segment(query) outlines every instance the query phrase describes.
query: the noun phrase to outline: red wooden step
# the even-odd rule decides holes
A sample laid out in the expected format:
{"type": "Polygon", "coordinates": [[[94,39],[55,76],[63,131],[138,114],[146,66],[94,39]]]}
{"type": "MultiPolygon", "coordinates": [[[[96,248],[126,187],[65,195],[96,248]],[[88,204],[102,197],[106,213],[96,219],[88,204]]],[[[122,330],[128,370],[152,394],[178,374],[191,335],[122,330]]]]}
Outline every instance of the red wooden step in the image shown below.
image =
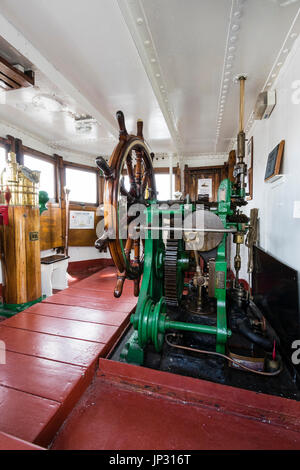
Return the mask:
{"type": "Polygon", "coordinates": [[[126,322],[130,315],[131,314],[127,311],[122,312],[118,311],[89,309],[82,307],[69,306],[56,304],[44,303],[40,303],[34,305],[26,310],[27,312],[46,316],[57,317],[72,320],[82,321],[92,323],[107,324],[105,325],[119,326],[123,325],[124,321],[126,322]]]}
{"type": "Polygon", "coordinates": [[[51,296],[44,300],[43,303],[50,303],[54,304],[74,306],[83,307],[95,310],[108,310],[118,312],[127,312],[134,308],[136,304],[137,300],[135,298],[134,300],[128,299],[125,301],[119,302],[116,300],[109,300],[105,299],[103,300],[99,299],[98,301],[89,299],[88,293],[86,297],[77,297],[66,295],[64,290],[62,292],[51,296]]]}
{"type": "Polygon", "coordinates": [[[29,313],[25,311],[5,321],[5,326],[17,328],[59,336],[72,338],[101,343],[108,343],[118,330],[117,326],[105,325],[65,319],[56,317],[51,317],[29,313]]]}
{"type": "Polygon", "coordinates": [[[41,447],[25,441],[5,433],[1,432],[0,433],[0,450],[45,450],[45,449],[41,447]]]}
{"type": "Polygon", "coordinates": [[[40,358],[7,351],[6,354],[6,365],[0,365],[0,385],[11,388],[54,401],[62,403],[70,394],[73,388],[87,381],[87,369],[82,367],[40,358]]]}
{"type": "Polygon", "coordinates": [[[106,344],[92,342],[35,332],[28,330],[8,327],[6,322],[0,324],[0,340],[5,341],[6,349],[9,351],[52,360],[56,361],[94,369],[96,365],[98,357],[102,354],[106,344]]]}
{"type": "Polygon", "coordinates": [[[0,422],[0,427],[1,431],[12,435],[29,442],[37,443],[40,445],[45,445],[45,443],[53,431],[53,422],[60,407],[60,403],[46,399],[6,387],[0,386],[0,401],[1,405],[0,422]]]}

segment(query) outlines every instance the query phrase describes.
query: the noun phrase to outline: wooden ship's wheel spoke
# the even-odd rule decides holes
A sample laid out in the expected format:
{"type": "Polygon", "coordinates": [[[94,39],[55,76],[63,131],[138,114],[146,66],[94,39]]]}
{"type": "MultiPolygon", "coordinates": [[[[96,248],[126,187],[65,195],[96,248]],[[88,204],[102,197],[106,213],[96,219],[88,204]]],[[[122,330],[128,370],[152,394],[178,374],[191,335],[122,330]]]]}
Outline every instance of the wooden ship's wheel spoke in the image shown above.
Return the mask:
{"type": "Polygon", "coordinates": [[[127,156],[126,161],[127,171],[129,179],[130,187],[130,194],[136,197],[137,195],[137,191],[135,177],[133,168],[132,163],[132,158],[131,153],[127,156]]]}
{"type": "Polygon", "coordinates": [[[140,277],[143,267],[143,252],[139,237],[136,241],[130,235],[124,236],[124,229],[134,218],[127,215],[129,209],[134,203],[147,204],[156,199],[155,178],[152,163],[153,157],[144,141],[143,134],[143,123],[140,119],[137,123],[137,135],[128,134],[123,113],[118,110],[117,115],[120,130],[119,137],[119,142],[112,154],[108,165],[102,157],[97,158],[96,163],[103,173],[105,178],[104,199],[104,209],[105,229],[109,235],[108,245],[113,260],[118,270],[117,283],[114,294],[117,298],[121,296],[125,279],[134,280],[134,294],[138,297],[140,277]],[[129,181],[129,188],[125,186],[124,177],[127,173],[129,181]],[[124,206],[126,216],[121,216],[124,206]],[[133,250],[133,260],[131,255],[133,250]]]}

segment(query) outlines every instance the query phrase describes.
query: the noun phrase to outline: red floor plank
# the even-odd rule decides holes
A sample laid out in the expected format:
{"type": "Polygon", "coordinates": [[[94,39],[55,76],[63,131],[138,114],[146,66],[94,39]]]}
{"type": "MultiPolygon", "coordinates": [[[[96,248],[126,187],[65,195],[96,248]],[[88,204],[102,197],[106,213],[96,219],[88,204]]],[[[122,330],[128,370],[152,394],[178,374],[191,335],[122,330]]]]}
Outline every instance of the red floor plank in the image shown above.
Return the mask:
{"type": "MultiPolygon", "coordinates": [[[[101,278],[103,279],[88,278],[80,282],[80,288],[84,289],[88,288],[92,288],[96,291],[100,291],[100,293],[103,288],[108,289],[109,287],[113,291],[116,285],[117,279],[117,277],[113,278],[101,278]]],[[[123,288],[123,292],[125,291],[130,292],[132,296],[133,294],[133,282],[128,280],[128,281],[124,283],[123,288]]],[[[76,286],[71,286],[68,288],[74,288],[78,287],[78,285],[76,286]]]]}
{"type": "Polygon", "coordinates": [[[0,432],[0,450],[45,450],[45,449],[39,446],[37,446],[28,442],[2,432],[0,432]]]}
{"type": "Polygon", "coordinates": [[[54,304],[74,306],[83,307],[95,310],[102,310],[100,309],[107,310],[118,312],[126,312],[131,309],[135,307],[136,303],[136,299],[130,300],[122,301],[122,303],[116,301],[114,302],[106,300],[102,301],[89,300],[88,294],[86,298],[70,296],[66,295],[62,292],[49,297],[42,302],[45,303],[50,303],[54,304]]]}
{"type": "Polygon", "coordinates": [[[97,290],[84,290],[80,285],[81,281],[66,295],[60,293],[1,323],[0,328],[0,339],[6,343],[6,364],[0,367],[0,400],[1,406],[0,429],[19,438],[45,446],[49,444],[57,431],[92,380],[99,355],[104,356],[108,352],[127,324],[130,313],[137,300],[125,293],[124,300],[119,301],[112,296],[115,273],[115,269],[109,269],[104,273],[96,273],[93,282],[98,279],[97,290]],[[103,295],[99,296],[98,287],[100,279],[103,279],[103,295]]]}
{"type": "Polygon", "coordinates": [[[86,368],[35,357],[7,351],[6,354],[6,364],[0,366],[0,385],[28,393],[37,396],[62,403],[69,396],[73,389],[77,384],[86,380],[86,368]]]}
{"type": "Polygon", "coordinates": [[[113,290],[111,287],[107,288],[101,288],[101,292],[94,289],[78,289],[69,287],[69,288],[54,295],[58,297],[62,295],[72,296],[73,297],[88,298],[89,300],[102,301],[102,300],[111,302],[113,306],[118,304],[131,303],[135,300],[132,299],[132,294],[126,296],[125,292],[120,299],[116,299],[113,294],[113,290]]]}
{"type": "Polygon", "coordinates": [[[56,402],[15,390],[0,386],[0,401],[1,405],[0,422],[0,427],[1,431],[12,435],[29,442],[39,442],[40,446],[42,440],[41,436],[45,434],[45,430],[52,421],[59,409],[60,404],[56,402]]]}
{"type": "Polygon", "coordinates": [[[236,416],[185,404],[165,398],[159,398],[132,390],[127,390],[115,384],[104,383],[99,377],[89,389],[70,415],[54,442],[52,449],[117,450],[159,450],[164,449],[168,450],[181,449],[189,450],[268,449],[300,449],[300,433],[283,429],[278,427],[236,416]]]}
{"type": "Polygon", "coordinates": [[[117,312],[106,310],[96,310],[79,307],[61,305],[46,303],[40,303],[34,305],[26,310],[27,313],[32,313],[46,316],[50,316],[73,320],[117,326],[122,325],[130,315],[129,311],[125,312],[117,312]]]}
{"type": "Polygon", "coordinates": [[[6,345],[6,349],[10,351],[70,364],[87,367],[94,367],[98,357],[102,354],[105,344],[91,342],[34,332],[26,330],[8,327],[6,323],[0,325],[0,340],[4,341],[6,345]]]}
{"type": "Polygon", "coordinates": [[[33,314],[24,311],[6,321],[5,325],[10,327],[23,329],[60,336],[101,343],[107,343],[117,332],[117,327],[92,323],[87,323],[79,321],[70,320],[33,314]]]}

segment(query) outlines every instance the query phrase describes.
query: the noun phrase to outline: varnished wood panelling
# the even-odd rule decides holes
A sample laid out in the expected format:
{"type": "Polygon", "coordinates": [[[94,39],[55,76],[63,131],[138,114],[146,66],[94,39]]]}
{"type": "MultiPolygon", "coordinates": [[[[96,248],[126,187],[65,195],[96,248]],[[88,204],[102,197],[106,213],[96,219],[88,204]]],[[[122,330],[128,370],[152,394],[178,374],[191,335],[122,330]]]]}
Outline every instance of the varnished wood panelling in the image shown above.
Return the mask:
{"type": "Polygon", "coordinates": [[[3,240],[4,258],[2,259],[4,270],[4,301],[8,304],[19,304],[34,300],[41,296],[40,273],[40,243],[39,239],[30,241],[30,232],[39,232],[39,212],[38,208],[34,209],[23,206],[9,207],[9,224],[3,227],[3,240]]]}
{"type": "Polygon", "coordinates": [[[85,211],[91,211],[95,212],[95,220],[94,229],[69,229],[69,246],[94,246],[96,239],[98,238],[96,234],[96,229],[97,223],[103,218],[96,215],[97,208],[94,206],[85,206],[70,204],[70,210],[85,211]]]}
{"type": "Polygon", "coordinates": [[[40,220],[40,238],[41,250],[45,250],[63,246],[64,242],[62,230],[62,211],[58,204],[54,204],[48,203],[47,206],[48,210],[42,213],[40,220]]]}
{"type": "Polygon", "coordinates": [[[39,209],[37,208],[26,207],[26,236],[25,240],[26,254],[26,276],[27,298],[27,302],[33,301],[41,297],[41,279],[40,256],[40,240],[34,240],[34,241],[30,239],[30,233],[40,233],[40,218],[39,209]]]}

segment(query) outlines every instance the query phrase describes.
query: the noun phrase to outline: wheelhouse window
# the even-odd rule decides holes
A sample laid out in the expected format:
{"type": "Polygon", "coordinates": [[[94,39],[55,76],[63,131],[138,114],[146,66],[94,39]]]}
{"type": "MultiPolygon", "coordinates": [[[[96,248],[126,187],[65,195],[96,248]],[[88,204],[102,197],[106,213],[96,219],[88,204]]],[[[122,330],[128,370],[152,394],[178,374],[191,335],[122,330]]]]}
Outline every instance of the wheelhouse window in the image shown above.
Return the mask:
{"type": "MultiPolygon", "coordinates": [[[[174,196],[170,194],[170,174],[168,173],[156,173],[155,176],[156,183],[157,197],[158,201],[165,201],[170,199],[174,196]]],[[[174,192],[175,184],[175,176],[173,173],[172,178],[172,192],[174,192]]]]}
{"type": "MultiPolygon", "coordinates": [[[[168,173],[156,173],[155,176],[157,195],[157,200],[160,201],[166,201],[172,199],[173,196],[174,198],[175,186],[175,176],[173,173],[172,178],[172,197],[170,194],[170,174],[168,173]]],[[[124,175],[124,186],[127,191],[131,190],[130,189],[130,184],[128,175],[124,175]]]]}
{"type": "Polygon", "coordinates": [[[82,203],[97,204],[97,176],[96,172],[67,167],[66,166],[65,173],[66,186],[70,191],[70,201],[75,202],[82,203]]]}
{"type": "Polygon", "coordinates": [[[0,177],[2,173],[2,172],[4,169],[6,162],[6,151],[5,147],[0,146],[0,177]]]}
{"type": "Polygon", "coordinates": [[[50,200],[54,200],[56,196],[55,193],[55,164],[47,161],[43,159],[26,154],[24,154],[24,166],[25,166],[32,170],[40,171],[40,190],[47,192],[50,200]]]}

